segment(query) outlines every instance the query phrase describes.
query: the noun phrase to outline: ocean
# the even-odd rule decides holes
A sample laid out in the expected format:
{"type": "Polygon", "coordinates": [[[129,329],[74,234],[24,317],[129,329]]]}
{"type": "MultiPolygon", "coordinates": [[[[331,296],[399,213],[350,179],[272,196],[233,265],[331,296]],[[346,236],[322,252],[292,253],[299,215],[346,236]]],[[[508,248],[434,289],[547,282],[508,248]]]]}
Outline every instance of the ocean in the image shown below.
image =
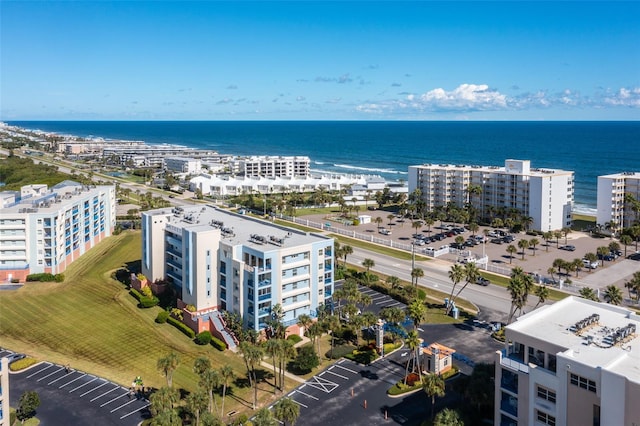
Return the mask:
{"type": "Polygon", "coordinates": [[[640,171],[640,122],[497,122],[341,121],[73,121],[13,121],[8,124],[26,128],[87,137],[91,136],[113,139],[142,140],[150,144],[168,143],[238,155],[305,155],[310,157],[313,170],[359,174],[377,174],[389,180],[406,180],[408,166],[426,163],[445,164],[494,165],[503,166],[505,159],[531,160],[531,167],[564,169],[575,172],[575,211],[595,214],[596,202],[597,176],[627,171],[640,171]]]}

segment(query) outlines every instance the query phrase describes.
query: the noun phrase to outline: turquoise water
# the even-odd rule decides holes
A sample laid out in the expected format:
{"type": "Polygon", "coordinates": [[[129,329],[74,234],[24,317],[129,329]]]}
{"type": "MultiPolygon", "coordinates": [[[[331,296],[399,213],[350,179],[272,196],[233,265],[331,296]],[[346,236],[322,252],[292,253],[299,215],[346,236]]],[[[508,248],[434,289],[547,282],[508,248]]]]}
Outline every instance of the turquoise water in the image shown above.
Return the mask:
{"type": "Polygon", "coordinates": [[[597,176],[625,171],[640,171],[640,122],[434,122],[346,121],[160,121],[133,122],[102,121],[98,122],[80,121],[76,122],[10,122],[10,124],[28,128],[84,136],[96,136],[115,139],[143,140],[149,143],[170,143],[215,150],[221,153],[279,155],[305,155],[311,157],[313,169],[349,173],[365,173],[378,174],[388,179],[406,179],[408,166],[422,163],[486,165],[503,165],[505,159],[530,159],[532,167],[565,169],[575,171],[575,198],[577,210],[588,211],[596,207],[597,176]]]}

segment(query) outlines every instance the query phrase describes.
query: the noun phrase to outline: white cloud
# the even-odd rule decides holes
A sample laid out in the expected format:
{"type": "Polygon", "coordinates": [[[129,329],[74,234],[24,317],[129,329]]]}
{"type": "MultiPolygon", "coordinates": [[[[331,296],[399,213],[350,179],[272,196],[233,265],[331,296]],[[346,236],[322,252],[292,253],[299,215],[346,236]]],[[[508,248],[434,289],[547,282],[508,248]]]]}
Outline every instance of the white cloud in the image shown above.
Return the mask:
{"type": "Polygon", "coordinates": [[[488,85],[484,84],[462,84],[453,90],[448,92],[441,88],[434,89],[420,96],[420,101],[428,108],[444,110],[490,110],[503,109],[507,107],[507,97],[495,90],[489,89],[488,85]]]}
{"type": "Polygon", "coordinates": [[[620,88],[617,92],[613,93],[609,93],[604,97],[603,102],[608,105],[618,106],[633,107],[640,107],[640,87],[633,88],[620,88]]]}

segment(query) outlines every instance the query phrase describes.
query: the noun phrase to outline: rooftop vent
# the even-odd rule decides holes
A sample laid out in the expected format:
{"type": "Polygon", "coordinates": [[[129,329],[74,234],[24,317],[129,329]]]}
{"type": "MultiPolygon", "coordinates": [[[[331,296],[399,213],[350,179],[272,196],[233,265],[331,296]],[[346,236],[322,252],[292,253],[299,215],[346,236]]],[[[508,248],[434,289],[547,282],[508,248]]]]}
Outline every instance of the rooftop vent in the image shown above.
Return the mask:
{"type": "Polygon", "coordinates": [[[593,314],[588,317],[584,319],[579,321],[569,328],[574,333],[578,334],[586,328],[593,324],[594,324],[598,322],[600,318],[599,314],[593,314]]]}

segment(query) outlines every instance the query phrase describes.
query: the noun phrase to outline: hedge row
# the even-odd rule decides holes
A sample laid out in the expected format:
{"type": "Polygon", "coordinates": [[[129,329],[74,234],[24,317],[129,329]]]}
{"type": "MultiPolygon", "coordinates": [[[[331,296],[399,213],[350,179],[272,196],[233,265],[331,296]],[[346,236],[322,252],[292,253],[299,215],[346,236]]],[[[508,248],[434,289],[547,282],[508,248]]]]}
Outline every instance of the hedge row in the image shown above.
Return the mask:
{"type": "Polygon", "coordinates": [[[145,296],[135,289],[131,288],[130,293],[131,295],[138,300],[140,308],[150,308],[155,306],[159,304],[159,300],[156,296],[150,297],[145,296]]]}
{"type": "Polygon", "coordinates": [[[287,340],[289,340],[296,344],[302,341],[303,340],[302,337],[296,334],[292,334],[287,337],[287,340]]]}
{"type": "Polygon", "coordinates": [[[183,323],[176,319],[172,317],[168,317],[167,322],[175,327],[186,335],[191,338],[195,338],[195,332],[190,328],[183,323]]]}
{"type": "Polygon", "coordinates": [[[39,362],[36,359],[28,357],[24,357],[26,358],[20,359],[15,361],[10,364],[9,369],[12,371],[19,371],[27,368],[39,362]]]}
{"type": "Polygon", "coordinates": [[[221,351],[223,351],[227,349],[227,348],[226,344],[219,339],[214,336],[212,336],[211,339],[210,344],[215,348],[221,351]]]}
{"type": "Polygon", "coordinates": [[[211,333],[207,330],[201,332],[196,335],[196,343],[200,345],[206,345],[210,343],[212,339],[213,335],[212,337],[211,333]]]}
{"type": "Polygon", "coordinates": [[[159,312],[155,320],[156,323],[162,324],[166,323],[169,317],[169,312],[163,310],[159,312]]]}
{"type": "Polygon", "coordinates": [[[42,282],[60,282],[64,281],[64,274],[60,274],[42,273],[35,274],[30,274],[26,277],[26,281],[35,282],[33,281],[42,282]]]}

